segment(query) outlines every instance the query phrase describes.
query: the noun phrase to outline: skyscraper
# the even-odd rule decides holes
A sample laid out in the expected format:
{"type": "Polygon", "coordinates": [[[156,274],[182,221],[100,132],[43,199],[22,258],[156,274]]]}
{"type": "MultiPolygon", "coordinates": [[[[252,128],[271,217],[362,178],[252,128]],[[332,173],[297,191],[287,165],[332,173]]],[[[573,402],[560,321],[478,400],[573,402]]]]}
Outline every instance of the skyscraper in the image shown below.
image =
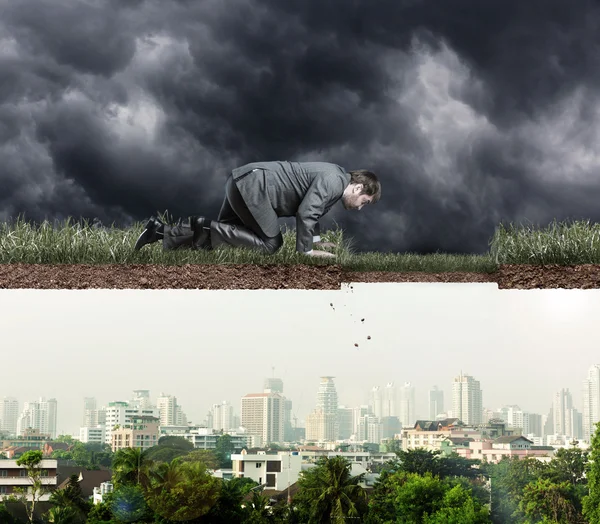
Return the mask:
{"type": "Polygon", "coordinates": [[[284,398],[280,393],[267,392],[263,393],[252,393],[242,397],[241,404],[241,424],[251,436],[252,435],[262,438],[262,445],[267,445],[270,443],[279,443],[284,442],[284,398]]]}
{"type": "Polygon", "coordinates": [[[150,398],[150,390],[134,390],[133,393],[132,399],[130,403],[131,407],[138,407],[143,410],[152,409],[153,407],[150,398]]]}
{"type": "Polygon", "coordinates": [[[403,428],[413,427],[416,421],[415,404],[416,406],[415,397],[415,387],[409,382],[405,382],[400,391],[400,420],[403,428]]]}
{"type": "Polygon", "coordinates": [[[19,416],[19,404],[17,399],[13,397],[4,397],[0,402],[0,430],[9,434],[10,435],[17,435],[17,423],[19,416]]]}
{"type": "Polygon", "coordinates": [[[160,426],[168,426],[177,425],[178,406],[176,397],[172,395],[167,395],[163,393],[157,398],[157,408],[159,412],[160,426]]]}
{"type": "Polygon", "coordinates": [[[92,412],[97,410],[97,406],[96,399],[93,397],[85,397],[83,404],[83,415],[82,426],[87,427],[92,426],[89,423],[92,416],[92,412]]]}
{"type": "Polygon", "coordinates": [[[264,384],[264,389],[269,390],[275,393],[283,394],[283,381],[279,378],[271,377],[265,379],[264,384]]]}
{"type": "Polygon", "coordinates": [[[382,417],[382,392],[380,386],[373,386],[370,393],[370,403],[372,411],[375,417],[382,417]]]}
{"type": "Polygon", "coordinates": [[[583,384],[583,415],[582,419],[583,433],[583,439],[589,443],[595,431],[595,424],[600,421],[600,364],[595,364],[590,367],[588,371],[588,375],[583,384]]]}
{"type": "Polygon", "coordinates": [[[443,390],[440,390],[436,384],[429,392],[429,419],[434,421],[438,415],[444,413],[444,394],[443,390]]]}
{"type": "Polygon", "coordinates": [[[471,376],[462,374],[454,378],[453,387],[453,417],[460,419],[464,424],[471,425],[481,424],[483,415],[482,398],[482,392],[480,386],[480,382],[476,380],[471,376]]]}
{"type": "Polygon", "coordinates": [[[553,414],[554,434],[558,436],[565,436],[571,438],[580,438],[577,428],[578,424],[578,418],[579,414],[573,405],[572,395],[568,388],[562,389],[555,394],[553,400],[553,414]]]}
{"type": "Polygon", "coordinates": [[[22,435],[24,431],[30,428],[38,430],[41,434],[49,434],[51,439],[57,437],[57,402],[55,398],[47,400],[42,396],[38,401],[28,402],[24,402],[24,408],[17,421],[17,434],[22,435]]]}
{"type": "Polygon", "coordinates": [[[219,404],[214,404],[212,410],[212,428],[218,431],[223,430],[225,433],[233,428],[233,407],[228,401],[224,401],[219,404]]]}
{"type": "Polygon", "coordinates": [[[334,377],[324,375],[321,379],[317,395],[317,404],[315,409],[312,413],[308,415],[306,423],[306,439],[318,441],[335,441],[338,437],[339,432],[338,417],[338,412],[339,406],[337,392],[333,381],[334,377]]]}
{"type": "Polygon", "coordinates": [[[380,419],[390,417],[394,417],[398,415],[397,410],[397,390],[395,384],[392,382],[386,384],[382,397],[382,412],[379,416],[380,419]]]}

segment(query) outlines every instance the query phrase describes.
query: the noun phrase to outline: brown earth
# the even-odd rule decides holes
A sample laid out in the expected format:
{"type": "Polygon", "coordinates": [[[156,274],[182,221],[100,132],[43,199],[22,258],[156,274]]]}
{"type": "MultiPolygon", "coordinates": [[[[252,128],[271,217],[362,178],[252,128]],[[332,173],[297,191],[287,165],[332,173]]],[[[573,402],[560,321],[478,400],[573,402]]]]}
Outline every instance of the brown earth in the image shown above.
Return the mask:
{"type": "Polygon", "coordinates": [[[497,283],[499,289],[524,289],[547,288],[583,289],[600,288],[600,265],[557,266],[501,265],[496,273],[452,272],[437,273],[415,272],[353,272],[344,270],[338,265],[313,266],[297,265],[288,266],[274,265],[269,266],[249,265],[194,265],[188,264],[179,266],[157,265],[82,265],[18,264],[0,264],[0,289],[301,289],[314,290],[339,289],[343,283],[400,282],[497,283]]]}

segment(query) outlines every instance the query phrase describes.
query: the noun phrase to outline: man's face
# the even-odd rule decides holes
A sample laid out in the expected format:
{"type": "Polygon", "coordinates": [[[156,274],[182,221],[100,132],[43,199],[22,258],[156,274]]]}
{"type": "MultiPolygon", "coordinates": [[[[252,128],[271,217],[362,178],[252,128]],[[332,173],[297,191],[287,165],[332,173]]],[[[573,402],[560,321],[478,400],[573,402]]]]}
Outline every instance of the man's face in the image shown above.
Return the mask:
{"type": "Polygon", "coordinates": [[[361,193],[363,189],[362,184],[351,184],[347,189],[344,194],[342,198],[342,202],[345,209],[350,210],[357,209],[355,210],[360,210],[366,205],[371,203],[374,197],[361,193]]]}

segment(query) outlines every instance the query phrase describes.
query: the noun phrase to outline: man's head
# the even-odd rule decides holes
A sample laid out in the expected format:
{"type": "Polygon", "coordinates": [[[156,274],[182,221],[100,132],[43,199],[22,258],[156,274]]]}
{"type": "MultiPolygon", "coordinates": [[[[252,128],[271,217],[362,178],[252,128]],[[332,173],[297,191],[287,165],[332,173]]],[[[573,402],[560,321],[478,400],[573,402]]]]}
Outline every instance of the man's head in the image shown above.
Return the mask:
{"type": "Polygon", "coordinates": [[[364,205],[377,203],[381,196],[381,185],[376,175],[370,171],[364,170],[358,170],[354,171],[350,171],[351,178],[350,183],[345,190],[342,197],[342,201],[344,208],[349,210],[353,209],[360,210],[364,205]]]}

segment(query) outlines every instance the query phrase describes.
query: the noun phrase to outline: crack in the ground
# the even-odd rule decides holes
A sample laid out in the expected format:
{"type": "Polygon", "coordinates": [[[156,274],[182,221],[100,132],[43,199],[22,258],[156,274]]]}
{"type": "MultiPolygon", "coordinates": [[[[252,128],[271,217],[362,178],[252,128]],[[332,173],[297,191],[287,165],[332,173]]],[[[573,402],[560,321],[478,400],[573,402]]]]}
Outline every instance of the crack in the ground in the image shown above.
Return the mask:
{"type": "Polygon", "coordinates": [[[419,282],[428,283],[496,283],[499,289],[545,289],[552,288],[575,289],[591,289],[600,288],[600,264],[568,266],[551,265],[543,266],[510,264],[500,265],[495,273],[463,272],[384,272],[380,271],[362,272],[344,270],[340,265],[315,266],[301,265],[262,265],[206,264],[202,265],[188,264],[178,266],[141,264],[133,265],[120,264],[104,265],[70,264],[0,264],[0,289],[234,289],[288,289],[327,290],[338,289],[345,283],[419,282]]]}

